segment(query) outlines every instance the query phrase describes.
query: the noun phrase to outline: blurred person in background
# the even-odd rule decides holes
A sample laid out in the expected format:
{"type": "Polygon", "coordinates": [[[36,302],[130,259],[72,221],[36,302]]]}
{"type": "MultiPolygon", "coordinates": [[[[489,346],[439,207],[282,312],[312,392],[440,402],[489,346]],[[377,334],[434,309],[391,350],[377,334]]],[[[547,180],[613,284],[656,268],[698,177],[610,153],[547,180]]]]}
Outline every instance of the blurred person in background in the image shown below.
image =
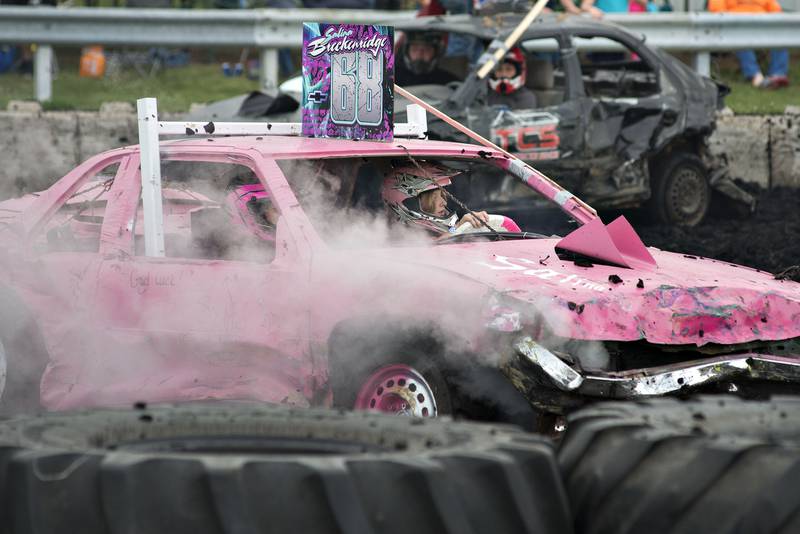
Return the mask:
{"type": "MultiPolygon", "coordinates": [[[[789,85],[788,73],[789,63],[789,55],[787,49],[775,49],[770,51],[769,67],[766,78],[762,73],[755,52],[751,50],[740,50],[736,52],[743,76],[755,87],[762,88],[781,88],[789,85]]],[[[777,0],[708,0],[708,11],[713,12],[740,13],[781,13],[782,9],[777,0]]]]}
{"type": "Polygon", "coordinates": [[[503,105],[511,109],[531,109],[537,107],[537,101],[535,93],[525,86],[526,76],[526,59],[520,47],[514,47],[508,51],[504,57],[499,61],[489,76],[489,90],[488,104],[492,106],[497,105],[503,105]]]}
{"type": "MultiPolygon", "coordinates": [[[[449,35],[446,41],[447,46],[444,54],[449,57],[465,57],[470,64],[474,64],[483,52],[483,46],[478,39],[472,36],[454,33],[449,35]]],[[[473,14],[473,4],[472,0],[421,0],[419,10],[416,16],[433,16],[447,14],[473,14]]]]}
{"type": "Polygon", "coordinates": [[[628,0],[582,0],[580,7],[581,11],[587,13],[593,17],[599,19],[603,17],[605,13],[623,13],[629,11],[629,7],[628,0]]]}
{"type": "Polygon", "coordinates": [[[395,62],[395,78],[399,86],[410,86],[426,84],[432,84],[445,85],[458,79],[454,74],[439,67],[438,63],[445,52],[447,39],[444,33],[432,31],[419,31],[417,32],[408,32],[399,45],[400,60],[395,62]]]}
{"type": "MultiPolygon", "coordinates": [[[[300,7],[299,0],[213,0],[213,6],[217,9],[233,9],[264,8],[291,9],[300,7]]],[[[279,69],[284,76],[289,76],[295,72],[294,63],[291,50],[287,48],[278,49],[278,57],[279,69]]],[[[243,71],[245,65],[237,65],[239,72],[243,71]]]]}
{"type": "Polygon", "coordinates": [[[659,10],[658,6],[653,2],[649,0],[630,0],[628,6],[628,11],[633,13],[634,12],[658,12],[659,10]]]}

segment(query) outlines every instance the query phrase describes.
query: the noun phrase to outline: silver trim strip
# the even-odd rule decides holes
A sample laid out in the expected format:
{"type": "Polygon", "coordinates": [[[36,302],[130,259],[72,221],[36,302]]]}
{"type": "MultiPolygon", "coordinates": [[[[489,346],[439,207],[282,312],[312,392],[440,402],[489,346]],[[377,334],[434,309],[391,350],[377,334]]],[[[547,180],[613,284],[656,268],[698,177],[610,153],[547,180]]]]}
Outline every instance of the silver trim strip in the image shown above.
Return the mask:
{"type": "Polygon", "coordinates": [[[578,372],[554,354],[528,337],[515,342],[515,348],[521,356],[538,367],[552,379],[555,386],[563,390],[585,395],[621,399],[661,395],[705,384],[739,378],[764,379],[800,383],[800,357],[787,357],[756,353],[748,353],[722,356],[662,366],[617,372],[592,371],[592,374],[578,372]]]}
{"type": "Polygon", "coordinates": [[[529,361],[543,370],[549,375],[560,389],[567,391],[572,391],[580,387],[584,379],[580,374],[565,363],[557,356],[544,347],[536,343],[531,337],[524,337],[515,344],[515,349],[529,361]]]}

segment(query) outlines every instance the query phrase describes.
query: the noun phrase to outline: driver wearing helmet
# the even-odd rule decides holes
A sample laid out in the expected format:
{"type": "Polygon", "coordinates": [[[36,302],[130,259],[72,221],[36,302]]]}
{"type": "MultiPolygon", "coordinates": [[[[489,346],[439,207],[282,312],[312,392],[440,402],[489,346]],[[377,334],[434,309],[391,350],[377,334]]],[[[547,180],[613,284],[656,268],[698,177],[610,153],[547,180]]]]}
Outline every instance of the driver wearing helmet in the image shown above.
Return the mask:
{"type": "Polygon", "coordinates": [[[537,101],[535,93],[525,86],[526,74],[526,59],[520,47],[513,47],[505,55],[497,64],[489,76],[489,93],[488,102],[489,106],[504,105],[511,109],[528,109],[537,107],[537,101]]]}
{"type": "Polygon", "coordinates": [[[226,202],[232,223],[250,235],[254,235],[265,241],[275,242],[275,228],[280,214],[274,206],[263,186],[259,184],[249,184],[238,186],[232,189],[226,197],[226,202]]]}
{"type": "Polygon", "coordinates": [[[438,67],[439,60],[444,54],[446,46],[445,33],[430,31],[417,31],[415,32],[408,32],[401,46],[400,54],[403,60],[395,62],[395,78],[398,85],[407,86],[430,84],[445,85],[458,79],[454,74],[438,67]]]}
{"type": "Polygon", "coordinates": [[[275,230],[280,214],[272,204],[267,193],[260,184],[232,185],[219,206],[205,206],[192,211],[190,220],[193,250],[196,257],[211,259],[223,259],[247,261],[270,262],[275,255],[275,230]]]}
{"type": "Polygon", "coordinates": [[[407,224],[418,225],[439,237],[454,234],[489,231],[504,232],[517,232],[521,231],[514,221],[502,215],[491,215],[483,211],[466,213],[461,217],[448,209],[448,194],[444,189],[459,172],[440,165],[427,162],[398,166],[390,171],[385,180],[382,189],[382,196],[385,203],[395,214],[399,220],[407,224]]]}

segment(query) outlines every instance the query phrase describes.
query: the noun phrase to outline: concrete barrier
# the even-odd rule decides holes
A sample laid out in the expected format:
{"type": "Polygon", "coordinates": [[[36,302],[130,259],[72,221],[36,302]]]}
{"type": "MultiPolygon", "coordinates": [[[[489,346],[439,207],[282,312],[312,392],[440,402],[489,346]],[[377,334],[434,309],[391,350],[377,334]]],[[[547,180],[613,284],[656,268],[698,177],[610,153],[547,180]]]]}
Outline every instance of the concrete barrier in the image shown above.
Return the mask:
{"type": "Polygon", "coordinates": [[[713,152],[726,154],[732,176],[764,188],[787,187],[800,188],[800,111],[800,107],[790,106],[783,115],[735,115],[727,110],[719,114],[716,130],[709,141],[713,152]]]}
{"type": "MultiPolygon", "coordinates": [[[[78,164],[96,153],[138,142],[136,115],[132,105],[125,103],[105,103],[99,112],[43,111],[37,102],[12,102],[5,112],[0,112],[0,144],[3,164],[0,168],[0,199],[46,188],[78,164]]],[[[717,129],[711,139],[712,151],[725,153],[733,176],[765,188],[782,187],[800,187],[800,107],[789,107],[783,116],[738,116],[726,111],[720,114],[717,129]]],[[[162,115],[164,120],[178,120],[168,115],[162,115]]]]}
{"type": "Polygon", "coordinates": [[[99,112],[43,111],[38,103],[11,101],[6,112],[0,112],[0,146],[3,152],[0,170],[0,198],[7,198],[21,193],[45,189],[70,170],[90,156],[109,149],[136,143],[138,138],[137,119],[132,105],[125,103],[104,104],[99,112]]]}

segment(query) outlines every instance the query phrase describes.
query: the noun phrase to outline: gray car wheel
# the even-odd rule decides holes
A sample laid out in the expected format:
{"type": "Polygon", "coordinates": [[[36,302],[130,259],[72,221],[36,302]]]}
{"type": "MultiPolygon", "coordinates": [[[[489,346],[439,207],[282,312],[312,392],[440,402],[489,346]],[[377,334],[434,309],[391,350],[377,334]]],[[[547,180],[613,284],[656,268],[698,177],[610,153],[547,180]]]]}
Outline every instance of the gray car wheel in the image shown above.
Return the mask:
{"type": "Polygon", "coordinates": [[[698,224],[704,219],[708,212],[711,198],[711,191],[708,183],[706,170],[698,156],[686,153],[676,152],[658,164],[652,171],[651,183],[652,193],[651,205],[658,221],[665,224],[690,227],[698,224]]]}

